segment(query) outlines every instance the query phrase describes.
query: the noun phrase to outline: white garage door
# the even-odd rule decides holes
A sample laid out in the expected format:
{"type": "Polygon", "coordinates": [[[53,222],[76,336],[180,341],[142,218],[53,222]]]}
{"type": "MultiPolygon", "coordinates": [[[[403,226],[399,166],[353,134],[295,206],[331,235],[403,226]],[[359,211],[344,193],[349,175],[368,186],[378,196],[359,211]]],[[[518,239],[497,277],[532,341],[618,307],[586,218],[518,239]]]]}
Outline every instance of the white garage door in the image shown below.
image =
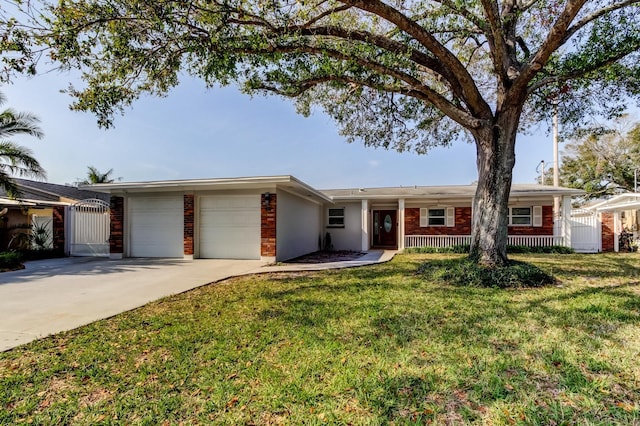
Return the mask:
{"type": "Polygon", "coordinates": [[[200,212],[199,257],[204,258],[253,259],[260,259],[260,195],[238,195],[236,196],[204,196],[200,198],[200,212]]]}
{"type": "Polygon", "coordinates": [[[128,199],[128,206],[130,225],[130,256],[135,257],[183,257],[184,249],[183,243],[184,229],[183,196],[159,196],[157,197],[132,197],[128,199]]]}

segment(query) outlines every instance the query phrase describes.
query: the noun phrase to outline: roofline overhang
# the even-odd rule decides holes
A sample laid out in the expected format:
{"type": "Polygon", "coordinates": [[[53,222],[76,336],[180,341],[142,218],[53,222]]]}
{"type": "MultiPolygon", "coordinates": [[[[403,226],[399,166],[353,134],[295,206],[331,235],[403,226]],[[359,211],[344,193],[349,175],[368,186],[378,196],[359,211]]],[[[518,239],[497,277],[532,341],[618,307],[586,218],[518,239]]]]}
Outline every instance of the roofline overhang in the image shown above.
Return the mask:
{"type": "Polygon", "coordinates": [[[232,178],[196,179],[162,181],[120,182],[105,184],[80,185],[79,188],[114,195],[121,195],[146,192],[188,191],[205,190],[244,189],[268,189],[282,185],[286,187],[292,187],[297,190],[321,201],[332,203],[331,198],[291,175],[248,177],[232,178]]]}
{"type": "Polygon", "coordinates": [[[71,204],[67,202],[61,202],[41,200],[27,199],[11,199],[3,197],[0,197],[0,206],[3,205],[6,207],[37,207],[42,206],[46,207],[61,206],[67,206],[71,204]]]}
{"type": "Polygon", "coordinates": [[[622,203],[617,200],[628,198],[636,198],[636,200],[640,200],[640,193],[622,193],[624,194],[619,194],[611,198],[592,205],[584,208],[591,210],[601,211],[612,210],[616,208],[611,206],[624,205],[629,203],[622,203]]]}
{"type": "MultiPolygon", "coordinates": [[[[403,199],[407,200],[416,199],[467,199],[475,197],[475,190],[467,194],[459,194],[442,192],[429,194],[390,194],[368,195],[365,191],[358,194],[340,195],[331,196],[332,201],[355,201],[366,200],[373,201],[378,200],[383,201],[387,201],[403,199]]],[[[554,196],[573,196],[585,194],[584,190],[565,188],[558,188],[547,190],[516,190],[510,192],[510,198],[529,198],[554,196]]],[[[354,192],[359,191],[358,189],[353,189],[354,192]]]]}

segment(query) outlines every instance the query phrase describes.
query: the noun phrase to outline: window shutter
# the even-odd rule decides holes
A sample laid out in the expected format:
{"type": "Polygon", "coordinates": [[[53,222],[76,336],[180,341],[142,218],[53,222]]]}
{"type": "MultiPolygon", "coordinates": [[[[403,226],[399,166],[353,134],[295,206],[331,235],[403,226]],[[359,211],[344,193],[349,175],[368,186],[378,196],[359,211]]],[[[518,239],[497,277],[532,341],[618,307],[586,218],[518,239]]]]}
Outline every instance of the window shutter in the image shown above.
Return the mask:
{"type": "Polygon", "coordinates": [[[428,209],[426,208],[420,208],[420,227],[427,227],[428,225],[428,209]]]}
{"type": "Polygon", "coordinates": [[[532,220],[534,228],[535,227],[542,227],[543,225],[542,206],[533,206],[533,216],[532,220]]]}
{"type": "Polygon", "coordinates": [[[454,227],[455,225],[455,208],[453,207],[448,207],[446,210],[446,226],[449,227],[454,227]]]}

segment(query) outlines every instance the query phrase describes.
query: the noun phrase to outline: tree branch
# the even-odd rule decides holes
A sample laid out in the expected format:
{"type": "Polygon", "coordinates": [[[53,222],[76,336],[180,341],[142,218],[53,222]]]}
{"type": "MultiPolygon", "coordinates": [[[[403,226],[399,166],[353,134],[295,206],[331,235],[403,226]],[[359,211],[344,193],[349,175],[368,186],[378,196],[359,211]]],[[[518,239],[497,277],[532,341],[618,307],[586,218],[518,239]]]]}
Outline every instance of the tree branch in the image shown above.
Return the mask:
{"type": "Polygon", "coordinates": [[[552,55],[562,43],[568,27],[587,0],[568,0],[565,8],[551,29],[548,35],[536,53],[532,56],[527,64],[523,67],[519,75],[510,90],[511,93],[526,93],[525,88],[533,78],[544,66],[552,55]]]}
{"type": "Polygon", "coordinates": [[[613,11],[618,10],[632,4],[636,3],[640,3],[640,0],[624,0],[624,1],[610,5],[610,6],[603,8],[588,15],[576,23],[566,31],[566,34],[561,44],[563,44],[574,34],[586,25],[598,18],[613,11]]]}
{"type": "Polygon", "coordinates": [[[546,86],[556,83],[569,81],[583,77],[602,68],[612,64],[637,51],[640,46],[636,46],[634,47],[630,47],[627,51],[621,52],[617,55],[608,57],[607,59],[584,68],[571,70],[561,75],[546,77],[530,87],[527,93],[530,94],[546,86]]]}
{"type": "MultiPolygon", "coordinates": [[[[304,45],[302,46],[273,46],[269,49],[263,49],[251,47],[240,47],[230,50],[230,52],[259,55],[278,53],[305,53],[320,56],[328,56],[341,61],[352,61],[365,68],[376,73],[390,77],[400,81],[407,85],[403,90],[412,93],[416,97],[420,93],[421,99],[432,104],[443,111],[443,112],[453,120],[468,128],[478,128],[481,124],[481,120],[474,117],[467,111],[455,105],[443,96],[433,89],[425,85],[413,76],[372,61],[361,58],[354,57],[335,50],[304,45]]],[[[337,76],[322,76],[318,78],[334,78],[334,82],[337,76]]]]}
{"type": "Polygon", "coordinates": [[[396,9],[378,0],[342,0],[343,3],[351,5],[380,17],[394,24],[402,31],[410,35],[442,62],[445,67],[449,68],[456,77],[463,91],[463,99],[474,115],[482,119],[490,119],[493,115],[490,107],[483,98],[474,81],[464,66],[452,52],[438,42],[432,34],[396,9]]]}
{"type": "Polygon", "coordinates": [[[491,35],[488,38],[491,47],[492,60],[495,71],[499,76],[502,82],[509,82],[508,70],[510,65],[508,53],[508,48],[502,30],[502,24],[497,3],[493,0],[481,0],[482,5],[489,24],[489,31],[486,33],[491,35]]]}

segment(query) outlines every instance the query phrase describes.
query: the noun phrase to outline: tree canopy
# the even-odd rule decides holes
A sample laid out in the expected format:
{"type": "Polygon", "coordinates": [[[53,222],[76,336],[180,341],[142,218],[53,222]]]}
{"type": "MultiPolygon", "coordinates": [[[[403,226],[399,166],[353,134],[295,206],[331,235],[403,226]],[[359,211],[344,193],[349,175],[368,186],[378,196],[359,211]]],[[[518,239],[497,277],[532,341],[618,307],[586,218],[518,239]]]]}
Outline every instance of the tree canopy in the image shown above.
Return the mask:
{"type": "Polygon", "coordinates": [[[565,148],[564,158],[560,170],[560,177],[564,185],[586,190],[586,199],[604,197],[623,192],[630,192],[635,190],[635,179],[634,172],[640,168],[640,123],[631,123],[622,121],[602,132],[587,134],[569,143],[565,148]]]}
{"type": "Polygon", "coordinates": [[[50,58],[67,68],[81,68],[86,86],[67,90],[75,97],[74,108],[94,112],[102,126],[112,125],[114,113],[120,112],[143,94],[165,95],[185,73],[202,78],[208,85],[236,83],[249,93],[268,92],[295,99],[300,113],[309,114],[316,105],[334,119],[345,137],[373,146],[424,153],[434,146],[448,145],[465,135],[475,142],[478,155],[478,187],[474,201],[472,255],[489,264],[506,262],[507,206],[515,157],[515,141],[518,130],[548,117],[551,103],[562,102],[561,117],[565,129],[582,124],[582,117],[600,114],[613,117],[625,108],[624,101],[640,94],[640,0],[399,0],[389,1],[369,0],[195,0],[178,2],[165,0],[64,0],[42,8],[42,17],[22,4],[33,19],[27,23],[7,20],[4,49],[17,52],[5,62],[10,68],[31,71],[43,51],[31,46],[45,46],[50,58]]]}
{"type": "MultiPolygon", "coordinates": [[[[0,186],[9,196],[14,197],[19,195],[18,189],[12,179],[13,176],[41,178],[45,178],[46,174],[39,162],[35,159],[31,150],[12,141],[8,138],[23,134],[30,135],[39,138],[43,138],[43,133],[39,126],[39,119],[35,116],[29,113],[23,112],[18,112],[10,108],[0,111],[0,186]]],[[[0,106],[6,102],[5,98],[0,92],[0,106]]]]}
{"type": "MultiPolygon", "coordinates": [[[[96,167],[92,166],[88,166],[87,174],[86,178],[77,182],[79,184],[90,184],[109,183],[113,183],[116,179],[112,177],[114,170],[110,168],[108,171],[104,172],[99,171],[96,167]]],[[[118,178],[119,181],[122,178],[118,178]]]]}

